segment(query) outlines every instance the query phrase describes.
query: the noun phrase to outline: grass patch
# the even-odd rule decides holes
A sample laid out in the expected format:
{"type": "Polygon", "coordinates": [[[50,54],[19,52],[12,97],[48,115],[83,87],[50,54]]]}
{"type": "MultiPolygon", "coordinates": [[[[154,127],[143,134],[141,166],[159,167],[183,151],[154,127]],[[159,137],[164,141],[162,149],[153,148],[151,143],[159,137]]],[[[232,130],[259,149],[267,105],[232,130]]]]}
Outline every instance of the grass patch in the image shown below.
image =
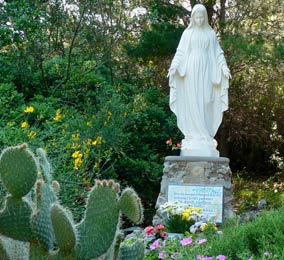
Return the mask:
{"type": "Polygon", "coordinates": [[[216,236],[209,241],[208,245],[208,254],[215,255],[221,253],[227,256],[227,259],[231,259],[235,260],[242,259],[248,259],[252,256],[252,259],[273,259],[284,259],[284,251],[283,247],[284,241],[284,206],[277,210],[271,210],[263,213],[261,216],[250,222],[245,224],[240,224],[238,219],[231,220],[222,227],[223,235],[219,236],[216,236]],[[269,257],[267,252],[271,252],[269,257]]]}

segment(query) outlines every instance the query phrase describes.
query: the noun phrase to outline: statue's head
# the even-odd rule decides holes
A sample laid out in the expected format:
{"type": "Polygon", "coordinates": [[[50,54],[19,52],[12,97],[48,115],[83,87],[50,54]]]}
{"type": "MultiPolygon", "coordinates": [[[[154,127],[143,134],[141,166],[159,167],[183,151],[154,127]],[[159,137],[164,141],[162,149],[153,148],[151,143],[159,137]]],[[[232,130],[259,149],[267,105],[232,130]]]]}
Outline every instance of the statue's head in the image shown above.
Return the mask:
{"type": "Polygon", "coordinates": [[[207,11],[204,5],[200,4],[197,4],[193,7],[191,15],[191,19],[189,27],[198,27],[202,28],[203,27],[207,27],[209,26],[208,22],[208,18],[207,11]]]}

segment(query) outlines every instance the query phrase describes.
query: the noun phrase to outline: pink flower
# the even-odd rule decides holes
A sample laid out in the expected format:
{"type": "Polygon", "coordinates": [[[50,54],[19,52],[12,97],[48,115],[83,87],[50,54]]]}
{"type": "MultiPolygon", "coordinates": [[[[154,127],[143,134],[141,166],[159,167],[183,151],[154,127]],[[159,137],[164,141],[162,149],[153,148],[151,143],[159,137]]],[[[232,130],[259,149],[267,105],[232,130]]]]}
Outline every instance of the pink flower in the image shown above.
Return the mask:
{"type": "Polygon", "coordinates": [[[157,230],[157,231],[165,228],[165,226],[161,224],[160,224],[156,226],[155,225],[155,230],[157,230]]]}
{"type": "Polygon", "coordinates": [[[167,145],[172,145],[172,139],[170,137],[166,142],[167,145]]]}
{"type": "Polygon", "coordinates": [[[175,145],[179,148],[181,148],[182,143],[180,142],[175,145]]]}
{"type": "Polygon", "coordinates": [[[147,226],[144,230],[147,236],[152,235],[154,235],[154,227],[152,226],[147,226]]]}
{"type": "Polygon", "coordinates": [[[218,260],[225,260],[226,258],[226,256],[224,255],[219,255],[215,258],[218,260]]]}
{"type": "Polygon", "coordinates": [[[213,258],[211,257],[206,256],[196,255],[196,258],[202,260],[213,260],[213,258]]]}
{"type": "Polygon", "coordinates": [[[168,256],[168,254],[164,252],[159,252],[158,258],[161,259],[167,258],[168,256]]]}
{"type": "Polygon", "coordinates": [[[168,236],[168,233],[166,232],[161,232],[160,235],[160,237],[164,238],[168,236]]]}
{"type": "Polygon", "coordinates": [[[270,256],[272,254],[268,251],[267,251],[263,254],[266,256],[270,256]]]}
{"type": "Polygon", "coordinates": [[[155,240],[150,246],[150,250],[154,250],[160,247],[161,247],[160,242],[159,240],[155,240]]]}
{"type": "Polygon", "coordinates": [[[181,246],[185,246],[191,244],[193,240],[192,239],[191,237],[187,237],[183,239],[179,242],[183,245],[181,246]]]}
{"type": "Polygon", "coordinates": [[[208,240],[204,238],[202,240],[201,238],[198,242],[198,244],[202,244],[206,242],[208,240]]]}

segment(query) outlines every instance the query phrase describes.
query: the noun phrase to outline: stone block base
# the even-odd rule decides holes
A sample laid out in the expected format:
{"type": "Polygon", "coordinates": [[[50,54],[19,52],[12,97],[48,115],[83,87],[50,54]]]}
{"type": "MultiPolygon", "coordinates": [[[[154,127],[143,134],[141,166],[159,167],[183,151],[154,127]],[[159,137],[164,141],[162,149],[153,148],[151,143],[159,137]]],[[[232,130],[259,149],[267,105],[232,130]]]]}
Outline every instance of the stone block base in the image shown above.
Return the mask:
{"type": "MultiPolygon", "coordinates": [[[[167,201],[168,184],[191,184],[223,186],[223,219],[231,217],[234,215],[232,204],[233,197],[232,180],[231,181],[232,175],[228,158],[220,157],[174,156],[169,156],[165,158],[163,174],[160,192],[156,204],[156,210],[167,201]]],[[[153,225],[163,223],[162,218],[158,211],[157,212],[153,219],[153,225]]]]}

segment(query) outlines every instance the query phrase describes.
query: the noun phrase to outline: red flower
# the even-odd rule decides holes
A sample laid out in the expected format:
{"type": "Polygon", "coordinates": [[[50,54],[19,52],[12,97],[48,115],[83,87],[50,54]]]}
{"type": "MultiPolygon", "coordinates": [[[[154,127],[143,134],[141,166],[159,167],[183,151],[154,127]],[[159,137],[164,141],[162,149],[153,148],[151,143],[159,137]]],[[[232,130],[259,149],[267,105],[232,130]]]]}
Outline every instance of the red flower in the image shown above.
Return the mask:
{"type": "Polygon", "coordinates": [[[160,235],[161,238],[164,238],[168,236],[168,233],[166,232],[161,232],[160,235]]]}
{"type": "Polygon", "coordinates": [[[152,235],[156,234],[154,232],[154,227],[152,226],[147,226],[144,230],[147,236],[152,235]]]}

